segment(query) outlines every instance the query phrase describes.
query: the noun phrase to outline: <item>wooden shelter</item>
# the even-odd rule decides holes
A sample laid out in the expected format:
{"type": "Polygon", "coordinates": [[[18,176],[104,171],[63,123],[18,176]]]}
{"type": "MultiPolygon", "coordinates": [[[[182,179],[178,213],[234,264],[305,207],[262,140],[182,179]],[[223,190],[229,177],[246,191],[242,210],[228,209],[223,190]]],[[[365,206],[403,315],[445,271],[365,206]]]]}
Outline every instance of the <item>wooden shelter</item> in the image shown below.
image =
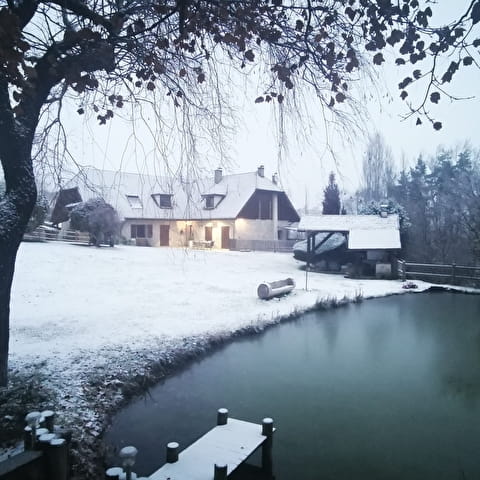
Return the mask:
{"type": "Polygon", "coordinates": [[[298,230],[306,232],[307,254],[307,265],[311,264],[316,251],[336,233],[345,235],[347,242],[347,251],[355,253],[354,257],[358,266],[363,263],[374,267],[376,276],[390,276],[393,269],[387,267],[391,262],[392,254],[401,249],[399,218],[397,214],[386,215],[385,213],[381,215],[335,215],[305,216],[300,219],[298,230]],[[320,241],[316,241],[316,236],[319,232],[325,234],[320,241]]]}

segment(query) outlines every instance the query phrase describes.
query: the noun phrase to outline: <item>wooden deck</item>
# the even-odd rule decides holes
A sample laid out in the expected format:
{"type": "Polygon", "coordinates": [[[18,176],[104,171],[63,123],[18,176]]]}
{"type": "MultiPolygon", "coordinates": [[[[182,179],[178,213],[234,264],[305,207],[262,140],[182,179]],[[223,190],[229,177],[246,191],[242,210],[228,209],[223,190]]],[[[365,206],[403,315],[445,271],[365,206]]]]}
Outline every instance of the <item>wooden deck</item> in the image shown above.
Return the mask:
{"type": "Polygon", "coordinates": [[[166,464],[150,476],[149,480],[212,480],[214,476],[214,465],[226,464],[228,476],[232,472],[269,438],[262,434],[262,425],[235,419],[229,418],[227,424],[215,427],[179,454],[177,462],[166,464]]]}

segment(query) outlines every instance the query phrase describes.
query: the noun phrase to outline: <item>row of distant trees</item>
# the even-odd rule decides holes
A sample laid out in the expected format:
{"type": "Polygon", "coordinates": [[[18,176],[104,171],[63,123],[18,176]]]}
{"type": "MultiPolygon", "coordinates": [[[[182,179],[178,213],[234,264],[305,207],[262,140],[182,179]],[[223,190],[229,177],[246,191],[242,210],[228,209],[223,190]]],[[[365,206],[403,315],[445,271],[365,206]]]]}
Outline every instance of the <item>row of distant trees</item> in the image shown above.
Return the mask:
{"type": "MultiPolygon", "coordinates": [[[[371,137],[363,160],[363,174],[362,183],[354,198],[354,213],[365,214],[379,213],[381,203],[391,213],[399,213],[403,250],[403,254],[408,260],[420,262],[449,263],[477,263],[480,259],[480,152],[467,146],[459,150],[443,149],[427,161],[421,155],[414,166],[402,169],[399,173],[395,170],[392,152],[385,142],[381,135],[377,133],[371,137]]],[[[341,206],[341,195],[333,171],[324,190],[323,214],[335,214],[346,213],[345,208],[341,206]]]]}
{"type": "Polygon", "coordinates": [[[386,202],[398,213],[403,221],[402,235],[403,253],[408,260],[422,262],[449,263],[478,263],[480,256],[480,152],[468,146],[460,149],[441,149],[432,158],[424,159],[421,155],[414,166],[404,168],[399,172],[395,170],[392,152],[380,134],[375,134],[370,140],[363,161],[363,179],[361,188],[356,194],[356,202],[360,207],[360,212],[367,210],[372,202],[386,202]]]}
{"type": "Polygon", "coordinates": [[[451,150],[443,150],[427,162],[420,156],[414,167],[402,170],[394,183],[389,186],[388,195],[404,208],[411,221],[405,236],[405,254],[408,259],[415,261],[449,263],[477,263],[480,258],[480,154],[470,148],[465,148],[458,152],[451,150]]]}

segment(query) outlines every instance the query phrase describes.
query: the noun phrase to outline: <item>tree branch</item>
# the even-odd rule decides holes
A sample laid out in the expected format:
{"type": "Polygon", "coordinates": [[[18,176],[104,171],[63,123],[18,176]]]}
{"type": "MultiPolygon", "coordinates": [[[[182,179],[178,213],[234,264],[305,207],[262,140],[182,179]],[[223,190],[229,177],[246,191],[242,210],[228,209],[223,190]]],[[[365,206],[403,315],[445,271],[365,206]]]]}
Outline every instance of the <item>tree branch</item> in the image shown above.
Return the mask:
{"type": "Polygon", "coordinates": [[[44,3],[50,3],[58,6],[63,9],[66,9],[70,11],[74,14],[80,17],[85,18],[93,22],[95,25],[102,26],[110,33],[115,33],[115,28],[111,21],[105,17],[88,8],[86,4],[82,2],[75,0],[48,0],[44,3]]]}

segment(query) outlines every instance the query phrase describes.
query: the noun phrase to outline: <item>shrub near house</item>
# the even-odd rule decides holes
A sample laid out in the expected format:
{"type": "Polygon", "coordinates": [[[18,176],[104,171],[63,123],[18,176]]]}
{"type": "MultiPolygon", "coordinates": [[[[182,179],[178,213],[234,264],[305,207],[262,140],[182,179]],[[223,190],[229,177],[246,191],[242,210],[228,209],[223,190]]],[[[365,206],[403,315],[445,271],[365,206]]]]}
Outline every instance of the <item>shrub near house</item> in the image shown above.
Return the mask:
{"type": "Polygon", "coordinates": [[[90,233],[90,243],[99,246],[102,241],[112,246],[114,245],[114,240],[119,228],[119,221],[117,213],[113,207],[105,202],[102,198],[95,198],[79,204],[72,209],[70,217],[70,226],[75,230],[84,231],[90,233]]]}

